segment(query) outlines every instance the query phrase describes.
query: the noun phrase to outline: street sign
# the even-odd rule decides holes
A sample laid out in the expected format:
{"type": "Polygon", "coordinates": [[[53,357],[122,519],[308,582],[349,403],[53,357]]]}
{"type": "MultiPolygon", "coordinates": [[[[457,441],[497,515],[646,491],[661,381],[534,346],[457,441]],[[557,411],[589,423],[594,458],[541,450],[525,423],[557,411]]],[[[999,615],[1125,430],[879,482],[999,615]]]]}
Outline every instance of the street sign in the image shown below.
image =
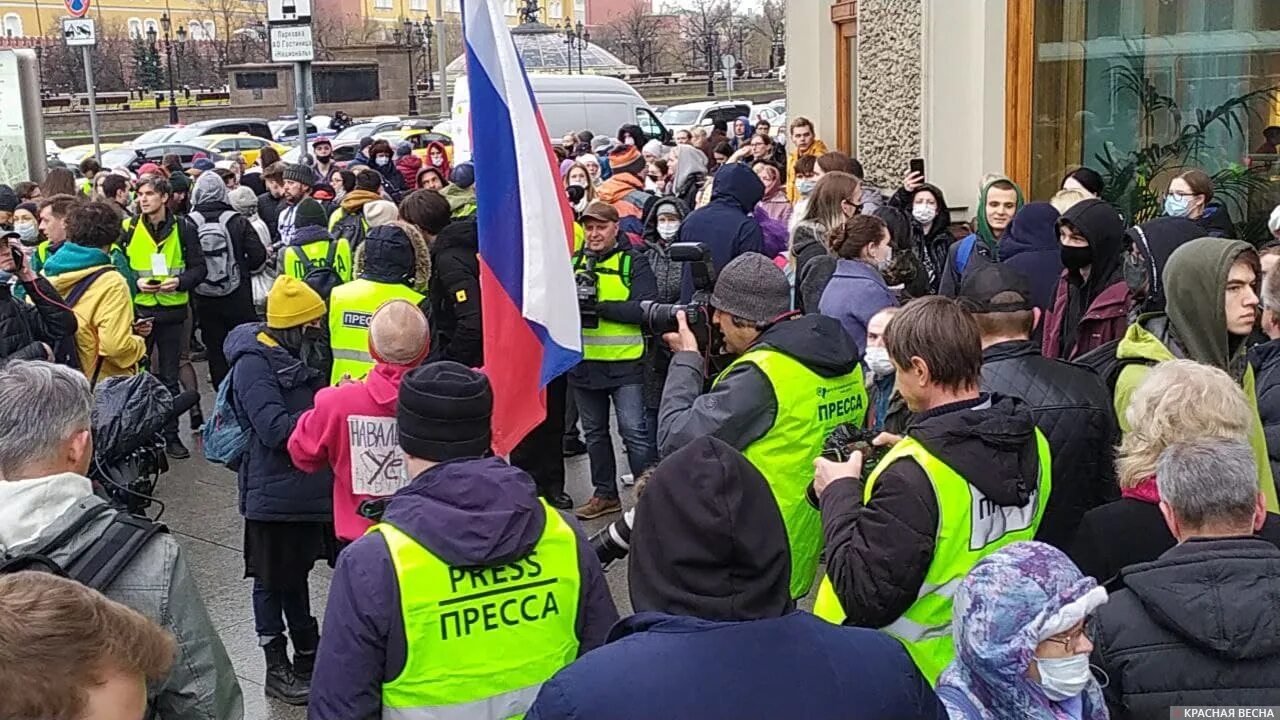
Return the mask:
{"type": "Polygon", "coordinates": [[[96,44],[95,24],[93,18],[62,18],[62,32],[67,45],[73,47],[90,47],[96,44]]]}
{"type": "Polygon", "coordinates": [[[65,6],[70,15],[76,18],[84,17],[88,12],[90,5],[90,0],[64,0],[65,6]]]}
{"type": "Polygon", "coordinates": [[[273,62],[310,62],[314,60],[314,49],[311,25],[298,25],[274,26],[269,27],[271,56],[273,62]]]}
{"type": "MultiPolygon", "coordinates": [[[[310,22],[312,15],[311,0],[268,0],[268,23],[294,22],[310,22]]],[[[65,0],[69,3],[73,0],[65,0]]]]}

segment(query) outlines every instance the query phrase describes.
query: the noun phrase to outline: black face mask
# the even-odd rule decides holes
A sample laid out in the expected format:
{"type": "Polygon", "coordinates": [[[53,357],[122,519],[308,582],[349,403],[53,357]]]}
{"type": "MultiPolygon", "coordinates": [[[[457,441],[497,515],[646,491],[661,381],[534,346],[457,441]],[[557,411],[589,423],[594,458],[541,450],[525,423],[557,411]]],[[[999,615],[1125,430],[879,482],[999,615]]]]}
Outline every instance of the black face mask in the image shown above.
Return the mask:
{"type": "Polygon", "coordinates": [[[1148,289],[1148,269],[1144,260],[1135,258],[1131,252],[1124,255],[1123,274],[1126,285],[1135,298],[1145,297],[1148,289]]]}
{"type": "Polygon", "coordinates": [[[331,157],[331,153],[326,153],[316,152],[315,156],[317,160],[322,162],[327,161],[331,157]]]}
{"type": "Polygon", "coordinates": [[[1080,247],[1062,245],[1060,248],[1060,255],[1063,266],[1067,269],[1073,271],[1078,271],[1091,265],[1093,261],[1093,257],[1092,248],[1088,246],[1080,247]]]}

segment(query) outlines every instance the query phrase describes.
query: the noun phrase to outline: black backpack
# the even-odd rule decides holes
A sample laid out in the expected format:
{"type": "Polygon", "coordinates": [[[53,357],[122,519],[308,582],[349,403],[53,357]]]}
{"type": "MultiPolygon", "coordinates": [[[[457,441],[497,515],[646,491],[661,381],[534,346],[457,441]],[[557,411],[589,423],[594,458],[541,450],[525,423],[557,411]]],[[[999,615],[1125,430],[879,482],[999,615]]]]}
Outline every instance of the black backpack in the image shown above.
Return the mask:
{"type": "Polygon", "coordinates": [[[1117,339],[1108,342],[1075,358],[1071,363],[1094,372],[1098,377],[1102,379],[1113,396],[1119,378],[1124,368],[1131,365],[1155,365],[1155,361],[1145,358],[1121,358],[1117,357],[1118,346],[1121,341],[1117,339]]]}
{"type": "Polygon", "coordinates": [[[74,580],[81,584],[99,591],[105,590],[156,535],[169,532],[165,525],[122,512],[104,503],[91,508],[61,533],[35,552],[0,559],[0,575],[30,570],[47,572],[74,580]],[[115,512],[114,516],[102,535],[64,567],[52,560],[50,554],[80,532],[88,523],[107,512],[115,512]]]}
{"type": "Polygon", "coordinates": [[[295,250],[301,255],[301,261],[303,265],[303,275],[302,280],[320,295],[323,300],[328,303],[332,290],[345,282],[334,267],[339,240],[332,240],[329,244],[326,259],[323,264],[316,263],[299,248],[295,250]]]}
{"type": "MultiPolygon", "coordinates": [[[[108,273],[117,271],[114,266],[106,266],[98,269],[81,279],[71,288],[63,299],[64,304],[69,308],[74,308],[97,279],[108,273]]],[[[54,349],[55,362],[83,371],[86,370],[81,367],[75,336],[73,334],[62,339],[54,349]]],[[[98,356],[90,378],[91,387],[95,386],[105,358],[98,356]]]]}

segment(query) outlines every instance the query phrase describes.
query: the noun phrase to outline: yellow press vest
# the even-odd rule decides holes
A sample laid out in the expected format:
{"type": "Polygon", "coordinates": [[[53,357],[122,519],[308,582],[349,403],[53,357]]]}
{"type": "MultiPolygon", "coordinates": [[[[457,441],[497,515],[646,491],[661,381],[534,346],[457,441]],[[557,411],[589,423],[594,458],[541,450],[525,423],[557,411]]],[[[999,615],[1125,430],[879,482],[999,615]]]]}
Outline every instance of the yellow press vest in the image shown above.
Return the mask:
{"type": "MultiPolygon", "coordinates": [[[[600,318],[598,328],[582,328],[583,359],[589,361],[627,361],[641,359],[644,354],[644,339],[639,325],[620,323],[600,318]]],[[[630,291],[632,257],[625,251],[617,251],[605,259],[597,262],[594,267],[597,280],[597,302],[624,302],[630,299],[630,291]]],[[[583,270],[586,266],[586,257],[582,252],[574,256],[574,271],[583,270]]]]}
{"type": "Polygon", "coordinates": [[[400,675],[382,685],[383,719],[400,720],[495,720],[524,716],[545,681],[577,658],[579,645],[575,632],[580,590],[577,538],[558,512],[543,503],[546,521],[541,537],[531,554],[509,564],[490,567],[451,567],[395,526],[382,522],[369,530],[384,535],[396,573],[407,647],[405,663],[400,675]]]}
{"type": "Polygon", "coordinates": [[[374,282],[366,279],[358,279],[334,288],[330,297],[328,316],[330,343],[334,360],[331,376],[331,384],[336,385],[345,374],[356,380],[363,379],[375,364],[368,347],[368,326],[374,313],[384,304],[394,299],[404,299],[418,306],[426,297],[403,284],[374,282]]]}
{"type": "MultiPolygon", "coordinates": [[[[951,624],[953,597],[961,582],[978,561],[1005,546],[1018,541],[1033,540],[1041,521],[1051,490],[1051,457],[1048,443],[1038,428],[1035,433],[1038,454],[1039,476],[1037,489],[1026,505],[1019,507],[994,506],[980,491],[914,439],[906,437],[889,451],[868,478],[864,492],[864,504],[870,502],[874,485],[883,470],[900,458],[911,458],[925,471],[934,490],[940,517],[934,553],[915,602],[895,621],[882,629],[902,642],[920,671],[932,684],[955,656],[951,624]]],[[[829,578],[824,576],[814,608],[814,614],[834,623],[842,623],[846,616],[829,578]]]]}
{"type": "MultiPolygon", "coordinates": [[[[141,217],[127,220],[122,221],[127,235],[125,252],[131,268],[138,279],[153,278],[151,257],[159,252],[164,255],[169,276],[154,278],[159,281],[177,277],[185,270],[185,262],[179,235],[179,220],[174,221],[167,236],[158,245],[145,226],[145,221],[141,217]]],[[[145,307],[176,307],[186,305],[189,299],[186,291],[156,293],[138,292],[134,298],[135,305],[145,307]]]]}
{"type": "Polygon", "coordinates": [[[353,266],[351,245],[343,239],[337,239],[332,241],[322,240],[300,246],[285,246],[284,273],[299,280],[304,279],[308,271],[306,260],[310,260],[312,268],[327,267],[331,242],[336,244],[333,260],[333,268],[344,283],[352,281],[353,266]]]}
{"type": "Polygon", "coordinates": [[[823,543],[820,513],[807,502],[806,491],[813,478],[813,460],[821,454],[825,439],[837,425],[845,423],[860,427],[865,417],[868,400],[860,367],[847,374],[830,378],[822,377],[791,356],[767,347],[750,350],[738,358],[715,380],[716,385],[739,364],[754,364],[771,384],[776,401],[777,413],[770,431],[743,449],[744,456],[764,475],[778,504],[787,533],[791,556],[791,596],[797,599],[807,594],[813,583],[823,543]]]}

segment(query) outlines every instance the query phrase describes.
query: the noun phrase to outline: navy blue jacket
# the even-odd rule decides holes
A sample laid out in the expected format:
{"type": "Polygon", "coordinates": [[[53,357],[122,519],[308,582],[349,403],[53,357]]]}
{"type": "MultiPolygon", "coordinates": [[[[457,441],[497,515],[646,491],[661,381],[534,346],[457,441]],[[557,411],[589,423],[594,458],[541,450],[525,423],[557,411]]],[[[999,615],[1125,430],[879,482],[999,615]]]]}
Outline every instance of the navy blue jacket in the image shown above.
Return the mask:
{"type": "Polygon", "coordinates": [[[265,345],[257,336],[265,326],[259,323],[248,323],[233,329],[224,345],[224,353],[232,365],[233,405],[241,425],[249,430],[248,444],[238,472],[240,513],[247,519],[259,521],[332,522],[332,475],[328,469],[315,473],[304,473],[294,467],[287,449],[287,442],[301,414],[313,406],[315,393],[327,384],[326,379],[281,347],[265,345]]]}
{"type": "MultiPolygon", "coordinates": [[[[720,168],[714,176],[711,201],[705,206],[690,213],[682,223],[678,237],[680,242],[705,243],[710,251],[717,273],[734,258],[746,252],[763,253],[763,232],[752,214],[764,193],[764,186],[751,168],[741,163],[730,163],[720,168]]],[[[687,267],[683,275],[681,302],[688,302],[693,292],[691,271],[687,267]]]]}
{"type": "Polygon", "coordinates": [[[561,720],[595,718],[614,720],[651,720],[655,718],[697,718],[701,720],[741,720],[755,718],[804,718],[808,720],[847,720],[895,718],[901,720],[947,720],[946,711],[898,641],[876,630],[835,626],[799,610],[776,618],[736,622],[718,622],[654,612],[639,613],[623,620],[611,630],[609,643],[577,660],[544,684],[526,720],[561,720]]]}
{"type": "Polygon", "coordinates": [[[1052,309],[1063,267],[1056,223],[1059,217],[1058,211],[1048,202],[1033,202],[1026,205],[1015,214],[998,246],[999,260],[1016,269],[1026,276],[1030,286],[1033,304],[1046,312],[1052,309]]]}

